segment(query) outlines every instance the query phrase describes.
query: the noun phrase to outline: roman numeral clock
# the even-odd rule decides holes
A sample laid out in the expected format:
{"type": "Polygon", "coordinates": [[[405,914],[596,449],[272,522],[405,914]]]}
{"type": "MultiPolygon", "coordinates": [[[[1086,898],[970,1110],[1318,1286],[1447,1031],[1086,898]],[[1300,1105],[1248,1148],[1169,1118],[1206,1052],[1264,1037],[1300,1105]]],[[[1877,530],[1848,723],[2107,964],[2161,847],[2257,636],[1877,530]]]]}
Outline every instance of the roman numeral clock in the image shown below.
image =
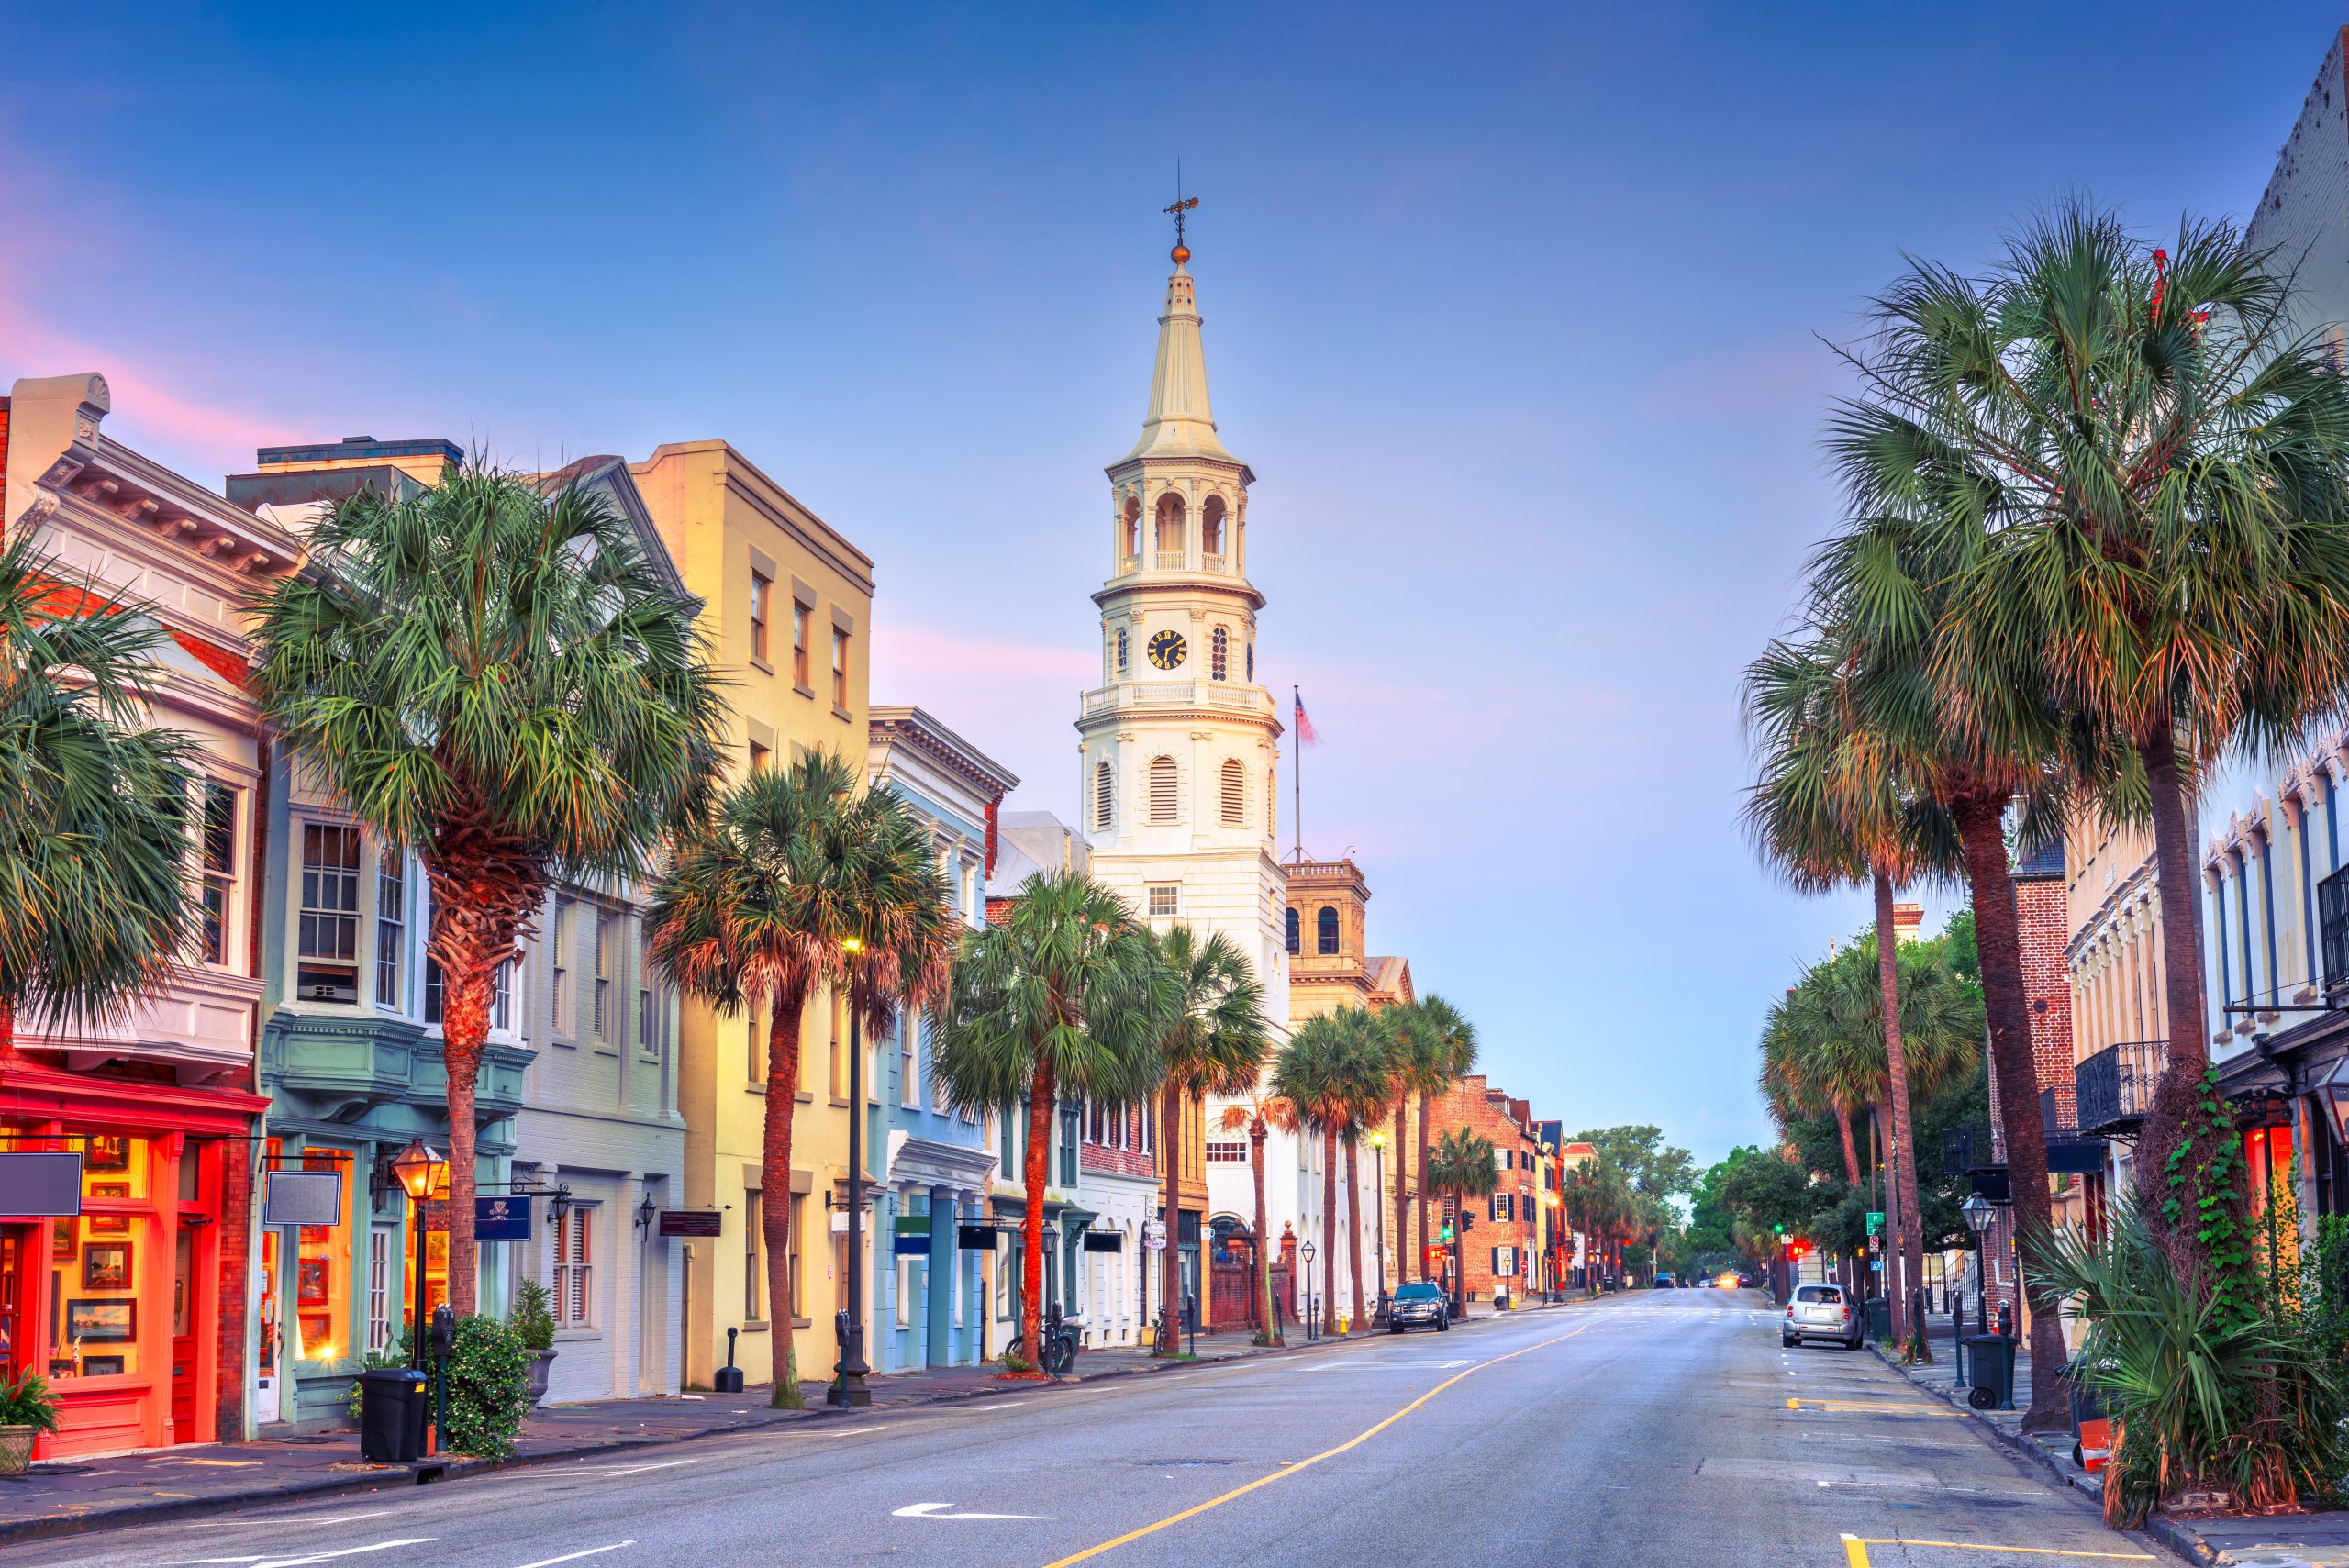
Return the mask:
{"type": "Polygon", "coordinates": [[[1172,630],[1163,630],[1150,639],[1146,646],[1147,654],[1152,663],[1161,671],[1172,671],[1181,666],[1186,654],[1186,641],[1181,635],[1172,630]]]}

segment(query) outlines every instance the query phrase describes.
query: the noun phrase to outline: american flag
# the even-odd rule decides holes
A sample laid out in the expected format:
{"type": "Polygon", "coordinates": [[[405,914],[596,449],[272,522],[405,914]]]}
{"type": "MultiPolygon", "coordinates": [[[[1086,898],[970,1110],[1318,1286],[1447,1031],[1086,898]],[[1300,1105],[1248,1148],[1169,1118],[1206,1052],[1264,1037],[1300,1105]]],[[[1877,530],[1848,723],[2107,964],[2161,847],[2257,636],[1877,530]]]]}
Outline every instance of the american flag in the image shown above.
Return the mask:
{"type": "Polygon", "coordinates": [[[1297,689],[1293,687],[1294,715],[1299,743],[1303,745],[1316,745],[1319,743],[1320,738],[1311,722],[1297,689]]]}

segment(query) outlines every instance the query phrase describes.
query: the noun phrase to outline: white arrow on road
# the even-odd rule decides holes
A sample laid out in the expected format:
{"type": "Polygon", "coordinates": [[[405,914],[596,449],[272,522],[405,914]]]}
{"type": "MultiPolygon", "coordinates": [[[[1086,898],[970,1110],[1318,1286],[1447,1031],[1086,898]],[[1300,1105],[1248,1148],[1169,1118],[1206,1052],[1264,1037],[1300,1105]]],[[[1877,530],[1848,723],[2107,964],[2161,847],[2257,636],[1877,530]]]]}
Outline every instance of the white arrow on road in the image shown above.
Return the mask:
{"type": "Polygon", "coordinates": [[[953,1507],[951,1503],[918,1503],[893,1510],[893,1517],[958,1520],[1052,1520],[1055,1516],[1041,1516],[975,1512],[943,1513],[940,1511],[953,1507]]]}

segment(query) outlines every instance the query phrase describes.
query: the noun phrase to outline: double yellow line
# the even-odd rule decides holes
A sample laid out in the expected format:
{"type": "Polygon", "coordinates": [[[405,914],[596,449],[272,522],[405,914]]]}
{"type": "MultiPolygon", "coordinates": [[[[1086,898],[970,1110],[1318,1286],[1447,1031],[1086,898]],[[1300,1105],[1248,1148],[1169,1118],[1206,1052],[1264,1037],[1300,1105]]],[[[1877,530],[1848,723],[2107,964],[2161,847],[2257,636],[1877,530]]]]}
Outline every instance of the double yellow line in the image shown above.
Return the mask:
{"type": "Polygon", "coordinates": [[[1581,1334],[1593,1325],[1585,1326],[1483,1362],[1459,1372],[1370,1428],[1341,1444],[1161,1519],[1047,1564],[1045,1568],[1067,1568],[1205,1513],[1352,1450],[1426,1405],[1437,1396],[1477,1372],[1581,1334]]]}

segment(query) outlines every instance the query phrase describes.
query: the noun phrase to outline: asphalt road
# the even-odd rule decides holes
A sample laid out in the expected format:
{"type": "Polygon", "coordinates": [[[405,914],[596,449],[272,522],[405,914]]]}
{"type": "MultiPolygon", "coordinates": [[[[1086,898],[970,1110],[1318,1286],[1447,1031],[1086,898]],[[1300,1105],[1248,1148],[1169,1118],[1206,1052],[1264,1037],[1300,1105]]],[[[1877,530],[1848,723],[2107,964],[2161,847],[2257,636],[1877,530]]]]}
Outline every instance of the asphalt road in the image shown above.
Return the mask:
{"type": "Polygon", "coordinates": [[[1211,1564],[1568,1568],[1618,1564],[1756,1568],[2171,1561],[2141,1539],[2104,1530],[2087,1503],[1991,1445],[1960,1412],[1928,1402],[1869,1352],[1780,1349],[1775,1316],[1756,1293],[1657,1292],[1293,1356],[873,1416],[839,1417],[768,1432],[522,1469],[470,1480],[131,1529],[12,1549],[9,1568],[148,1568],[151,1565],[517,1568],[899,1563],[977,1568],[1185,1568],[1211,1564]]]}

